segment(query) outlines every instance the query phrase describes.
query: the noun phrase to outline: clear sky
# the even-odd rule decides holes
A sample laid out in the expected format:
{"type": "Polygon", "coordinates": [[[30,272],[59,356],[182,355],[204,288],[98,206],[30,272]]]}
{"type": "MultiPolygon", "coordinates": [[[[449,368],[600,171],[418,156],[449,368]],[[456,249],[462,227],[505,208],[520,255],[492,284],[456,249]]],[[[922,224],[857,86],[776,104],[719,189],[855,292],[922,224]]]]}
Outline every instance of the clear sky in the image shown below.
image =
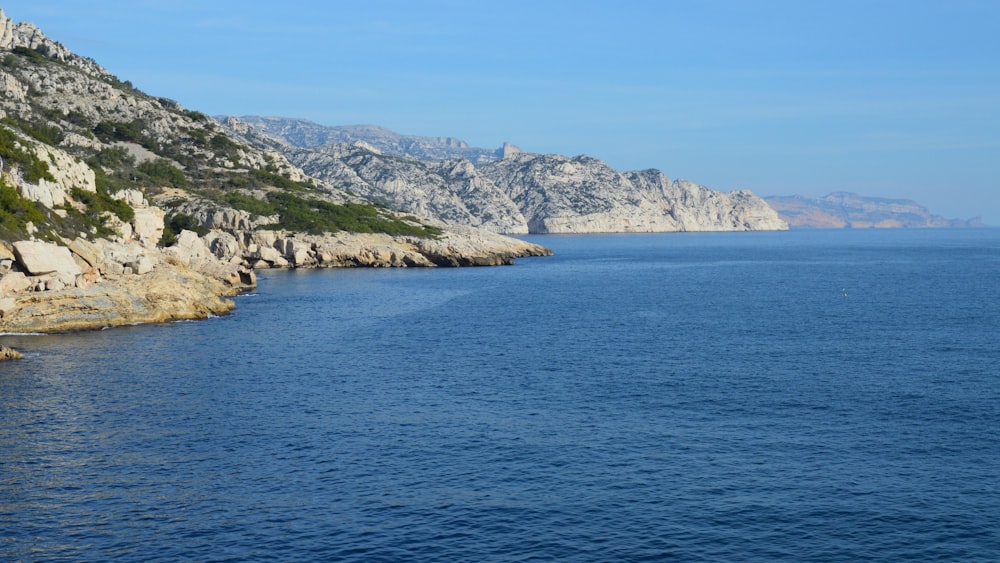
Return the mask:
{"type": "Polygon", "coordinates": [[[720,190],[749,189],[761,195],[821,195],[842,190],[874,196],[910,198],[951,219],[981,216],[986,223],[1000,226],[1000,1],[986,0],[551,0],[378,0],[328,1],[286,0],[0,0],[0,7],[15,21],[32,21],[50,36],[150,94],[175,99],[188,108],[210,114],[251,114],[306,118],[326,125],[377,124],[405,134],[458,137],[475,146],[494,148],[506,140],[532,152],[592,155],[622,170],[652,168],[720,190]]]}

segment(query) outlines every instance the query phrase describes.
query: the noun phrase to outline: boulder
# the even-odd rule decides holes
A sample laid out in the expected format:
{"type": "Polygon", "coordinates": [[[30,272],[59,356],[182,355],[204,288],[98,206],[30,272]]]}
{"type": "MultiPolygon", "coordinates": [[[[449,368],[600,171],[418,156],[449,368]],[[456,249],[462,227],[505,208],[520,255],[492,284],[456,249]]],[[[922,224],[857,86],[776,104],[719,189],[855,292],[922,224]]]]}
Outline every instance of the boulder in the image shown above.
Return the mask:
{"type": "Polygon", "coordinates": [[[195,232],[187,230],[182,230],[178,237],[175,245],[164,249],[164,254],[172,259],[177,263],[189,266],[209,259],[215,260],[214,256],[206,245],[204,240],[199,237],[195,232]]]}
{"type": "Polygon", "coordinates": [[[163,234],[165,213],[162,209],[155,207],[135,208],[135,216],[131,224],[134,238],[146,245],[154,245],[159,241],[163,234]]]}
{"type": "Polygon", "coordinates": [[[29,288],[32,282],[21,272],[9,272],[0,279],[0,296],[5,296],[23,292],[29,288]]]}
{"type": "Polygon", "coordinates": [[[148,206],[142,191],[134,189],[124,189],[126,190],[121,190],[111,195],[112,199],[123,200],[130,206],[134,208],[143,208],[148,206]]]}
{"type": "Polygon", "coordinates": [[[0,260],[14,260],[15,258],[11,247],[4,241],[0,241],[0,260]]]}
{"type": "Polygon", "coordinates": [[[89,267],[84,269],[99,267],[102,262],[103,252],[98,246],[82,238],[78,238],[69,242],[67,246],[72,253],[86,263],[89,267]]]}
{"type": "Polygon", "coordinates": [[[204,240],[213,255],[223,261],[228,262],[236,261],[241,255],[241,246],[235,236],[229,233],[221,231],[212,231],[205,236],[204,240]]]}
{"type": "Polygon", "coordinates": [[[259,258],[273,264],[276,264],[280,261],[284,261],[282,253],[278,250],[272,247],[263,247],[258,251],[259,258]]]}
{"type": "Polygon", "coordinates": [[[274,231],[262,230],[256,230],[252,236],[252,243],[257,244],[260,248],[269,247],[273,247],[277,239],[277,235],[274,231]]]}
{"type": "Polygon", "coordinates": [[[150,256],[144,255],[131,262],[126,263],[125,266],[128,270],[129,267],[133,273],[137,275],[142,275],[152,271],[156,265],[156,260],[150,256]]]}
{"type": "Polygon", "coordinates": [[[293,265],[300,266],[309,264],[315,261],[311,250],[301,247],[294,250],[291,256],[293,265]]]}
{"type": "Polygon", "coordinates": [[[22,355],[17,351],[13,349],[6,346],[0,345],[0,360],[22,359],[22,355]]]}
{"type": "Polygon", "coordinates": [[[102,268],[101,272],[107,275],[123,275],[125,271],[124,265],[116,261],[112,261],[104,264],[102,268]]]}
{"type": "Polygon", "coordinates": [[[80,266],[75,262],[68,248],[49,243],[34,241],[18,241],[13,244],[15,257],[24,270],[33,275],[40,275],[54,273],[70,275],[74,277],[82,273],[80,266]]]}

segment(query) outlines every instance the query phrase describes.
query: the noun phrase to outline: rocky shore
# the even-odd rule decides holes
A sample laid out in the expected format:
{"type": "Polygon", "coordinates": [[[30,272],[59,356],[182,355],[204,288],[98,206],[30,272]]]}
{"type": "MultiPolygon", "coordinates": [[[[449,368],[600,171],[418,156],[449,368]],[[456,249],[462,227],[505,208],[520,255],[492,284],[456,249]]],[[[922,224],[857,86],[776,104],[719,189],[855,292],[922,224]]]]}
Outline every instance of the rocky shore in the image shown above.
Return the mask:
{"type": "MultiPolygon", "coordinates": [[[[15,23],[0,10],[0,333],[57,332],[103,328],[116,325],[202,318],[228,313],[235,305],[227,297],[256,286],[256,270],[272,268],[483,266],[509,264],[517,257],[550,254],[540,246],[411,213],[404,213],[308,175],[275,150],[256,147],[230,136],[211,118],[167,98],[148,95],[86,57],[78,56],[28,22],[15,23]]],[[[15,358],[17,353],[0,347],[0,358],[15,358]]]]}
{"type": "MultiPolygon", "coordinates": [[[[205,318],[229,312],[235,304],[226,298],[256,286],[255,268],[407,267],[488,266],[510,264],[518,257],[550,255],[549,249],[515,239],[459,227],[436,239],[369,234],[341,233],[319,236],[260,231],[253,233],[250,245],[237,245],[237,254],[225,260],[212,252],[213,241],[235,239],[232,234],[216,230],[201,238],[191,231],[182,231],[177,245],[163,249],[129,242],[75,240],[67,246],[35,241],[18,241],[10,248],[0,243],[0,332],[13,333],[49,333],[93,329],[129,324],[205,318]]],[[[230,248],[216,243],[214,249],[225,257],[230,248]]]]}

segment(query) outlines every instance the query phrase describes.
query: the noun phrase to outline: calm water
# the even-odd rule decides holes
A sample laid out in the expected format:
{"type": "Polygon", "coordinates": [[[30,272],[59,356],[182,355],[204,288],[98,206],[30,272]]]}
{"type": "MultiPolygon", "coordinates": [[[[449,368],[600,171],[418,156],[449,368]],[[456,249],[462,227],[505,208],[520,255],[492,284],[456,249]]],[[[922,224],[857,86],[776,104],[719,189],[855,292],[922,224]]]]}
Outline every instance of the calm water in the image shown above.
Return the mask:
{"type": "Polygon", "coordinates": [[[1000,548],[1000,229],[959,231],[872,231],[539,237],[558,254],[488,269],[279,272],[263,275],[257,294],[239,297],[235,315],[204,321],[65,335],[2,338],[27,356],[0,366],[0,560],[438,560],[442,561],[597,560],[997,560],[1000,548]]]}

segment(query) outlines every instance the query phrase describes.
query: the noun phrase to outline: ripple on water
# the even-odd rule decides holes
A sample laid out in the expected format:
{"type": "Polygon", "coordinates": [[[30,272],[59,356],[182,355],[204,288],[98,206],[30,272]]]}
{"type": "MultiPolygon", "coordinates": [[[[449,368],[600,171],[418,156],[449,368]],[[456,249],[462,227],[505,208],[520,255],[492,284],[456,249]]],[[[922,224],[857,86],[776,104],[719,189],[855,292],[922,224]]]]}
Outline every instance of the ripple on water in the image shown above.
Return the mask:
{"type": "Polygon", "coordinates": [[[1000,321],[1000,287],[982,281],[998,274],[996,232],[943,232],[941,244],[921,233],[876,234],[798,233],[648,237],[631,253],[624,237],[557,237],[556,256],[497,269],[269,273],[230,316],[199,322],[65,335],[3,338],[25,352],[25,360],[0,367],[0,556],[7,560],[559,560],[723,560],[998,559],[1000,439],[991,431],[1000,414],[999,352],[993,341],[1000,321]],[[978,246],[976,261],[954,248],[978,246]]]}

